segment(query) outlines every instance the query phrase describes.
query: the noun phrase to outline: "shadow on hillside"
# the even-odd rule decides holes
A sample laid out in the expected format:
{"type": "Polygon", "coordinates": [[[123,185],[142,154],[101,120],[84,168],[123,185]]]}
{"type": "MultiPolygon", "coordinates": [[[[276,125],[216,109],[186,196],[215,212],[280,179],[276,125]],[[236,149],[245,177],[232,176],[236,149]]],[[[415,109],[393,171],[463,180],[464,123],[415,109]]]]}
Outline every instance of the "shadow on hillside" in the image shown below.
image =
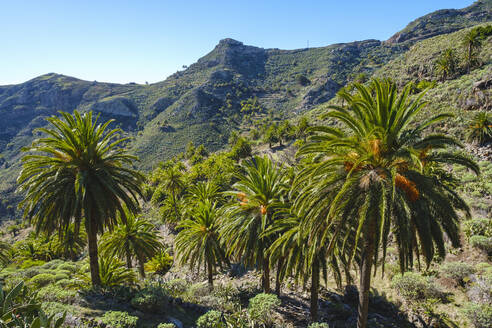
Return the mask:
{"type": "MultiPolygon", "coordinates": [[[[347,286],[343,294],[327,291],[320,292],[319,309],[319,321],[328,323],[331,328],[345,328],[356,327],[357,315],[358,291],[356,287],[352,286],[347,286]]],[[[416,327],[396,305],[388,300],[384,294],[379,294],[376,290],[372,290],[370,299],[369,320],[370,325],[374,327],[401,328],[414,328],[416,327]]],[[[281,295],[282,305],[279,311],[286,319],[294,323],[296,327],[307,327],[309,324],[309,298],[300,298],[294,293],[281,295]]]]}

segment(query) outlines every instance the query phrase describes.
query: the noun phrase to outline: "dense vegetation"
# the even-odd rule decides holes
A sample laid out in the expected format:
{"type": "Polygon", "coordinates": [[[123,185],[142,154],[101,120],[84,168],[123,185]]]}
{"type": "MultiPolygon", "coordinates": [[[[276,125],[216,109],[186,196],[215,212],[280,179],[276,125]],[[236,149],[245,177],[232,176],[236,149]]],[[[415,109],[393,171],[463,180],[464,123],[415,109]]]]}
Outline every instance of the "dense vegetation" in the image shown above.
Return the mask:
{"type": "Polygon", "coordinates": [[[419,21],[452,22],[455,12],[426,17],[409,25],[403,32],[409,37],[390,46],[373,41],[298,51],[267,50],[246,46],[228,39],[197,63],[160,84],[146,86],[88,85],[75,81],[79,88],[114,88],[127,94],[137,105],[146,104],[136,126],[118,117],[118,129],[108,114],[92,103],[94,111],[61,112],[37,123],[34,133],[15,142],[32,144],[7,160],[22,158],[16,168],[5,167],[4,177],[21,167],[17,186],[22,214],[0,226],[0,327],[312,327],[490,327],[492,323],[492,180],[491,121],[491,23],[472,26],[484,18],[472,10],[488,4],[486,0],[463,10],[474,19],[457,20],[441,29],[456,32],[414,42],[436,31],[437,24],[425,29],[419,21]],[[174,150],[163,155],[161,135],[173,135],[174,150]],[[164,98],[151,99],[156,88],[169,95],[164,98]],[[261,60],[265,71],[257,71],[256,61],[261,60]],[[278,96],[282,93],[288,100],[279,105],[278,96]],[[332,82],[319,80],[329,72],[332,82]],[[343,58],[343,65],[337,68],[336,58],[343,58]],[[209,72],[212,62],[221,69],[209,72]],[[302,108],[308,112],[288,117],[302,108]],[[195,101],[206,110],[196,111],[195,101]],[[155,100],[159,107],[146,107],[155,100]]]}

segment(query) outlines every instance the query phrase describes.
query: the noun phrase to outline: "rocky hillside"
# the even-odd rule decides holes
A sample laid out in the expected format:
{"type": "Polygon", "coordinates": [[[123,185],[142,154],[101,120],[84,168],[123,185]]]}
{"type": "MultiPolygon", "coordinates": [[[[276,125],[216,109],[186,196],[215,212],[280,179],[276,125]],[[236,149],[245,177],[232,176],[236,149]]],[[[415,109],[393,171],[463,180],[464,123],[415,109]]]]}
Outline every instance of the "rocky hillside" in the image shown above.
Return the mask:
{"type": "Polygon", "coordinates": [[[401,31],[393,35],[388,41],[390,43],[404,43],[413,42],[439,35],[449,33],[483,22],[492,20],[492,0],[480,0],[467,7],[462,9],[445,9],[436,11],[415,20],[410,23],[401,31]]]}
{"type": "Polygon", "coordinates": [[[149,85],[103,83],[86,81],[53,73],[44,75],[18,85],[0,86],[0,152],[0,218],[14,213],[15,195],[15,181],[20,165],[20,149],[28,144],[34,139],[33,129],[45,125],[44,118],[59,111],[93,110],[101,114],[102,119],[115,118],[117,124],[134,137],[130,146],[141,159],[139,166],[147,171],[156,163],[182,152],[189,141],[213,151],[221,148],[226,142],[230,131],[241,123],[241,104],[254,98],[263,110],[278,115],[295,116],[330,100],[343,85],[361,76],[366,77],[382,69],[388,63],[398,61],[410,48],[415,41],[451,31],[491,19],[490,0],[479,1],[464,9],[439,11],[417,19],[387,42],[373,40],[331,45],[326,47],[291,50],[265,49],[246,45],[233,39],[224,39],[209,53],[187,68],[172,75],[164,81],[149,85]]]}

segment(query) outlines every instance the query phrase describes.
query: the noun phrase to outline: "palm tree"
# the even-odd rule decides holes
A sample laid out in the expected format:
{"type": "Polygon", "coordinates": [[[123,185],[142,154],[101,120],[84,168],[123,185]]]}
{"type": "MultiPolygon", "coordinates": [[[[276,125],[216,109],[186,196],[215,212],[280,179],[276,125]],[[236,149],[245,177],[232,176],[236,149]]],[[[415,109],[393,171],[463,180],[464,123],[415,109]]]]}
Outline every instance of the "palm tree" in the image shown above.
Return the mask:
{"type": "Polygon", "coordinates": [[[205,266],[208,274],[208,285],[213,289],[213,272],[216,265],[223,265],[221,264],[228,261],[219,239],[219,222],[224,212],[216,206],[216,202],[207,201],[195,203],[190,213],[190,217],[181,222],[178,227],[181,229],[176,238],[175,245],[178,259],[181,264],[189,263],[192,269],[195,267],[205,266]]]}
{"type": "Polygon", "coordinates": [[[166,191],[170,194],[173,208],[175,213],[176,220],[179,221],[180,219],[180,215],[178,209],[178,200],[177,198],[182,191],[185,187],[185,183],[183,179],[183,174],[177,166],[173,166],[162,170],[159,179],[163,186],[166,191]]]}
{"type": "Polygon", "coordinates": [[[145,219],[140,216],[136,216],[126,211],[126,223],[120,220],[118,226],[111,232],[107,232],[102,236],[100,248],[104,256],[109,258],[115,256],[122,260],[126,261],[127,267],[132,269],[132,260],[136,259],[141,277],[145,277],[144,265],[146,261],[156,255],[163,246],[159,241],[159,237],[153,225],[145,219]]]}
{"type": "Polygon", "coordinates": [[[93,121],[91,111],[82,115],[75,110],[72,117],[69,113],[60,112],[63,118],[51,117],[47,119],[52,127],[38,130],[48,135],[34,141],[30,148],[23,150],[31,152],[23,157],[23,167],[18,179],[20,190],[26,192],[25,199],[19,204],[24,210],[24,216],[34,224],[37,232],[66,231],[73,223],[75,236],[83,223],[87,232],[92,283],[99,286],[101,281],[99,276],[97,234],[116,225],[118,212],[125,222],[124,204],[132,214],[138,211],[137,196],[141,196],[140,187],[144,176],[129,167],[138,158],[128,155],[126,149],[119,147],[128,139],[119,137],[121,129],[106,130],[112,120],[100,125],[97,118],[93,121]]]}
{"type": "MultiPolygon", "coordinates": [[[[337,246],[331,255],[327,254],[326,244],[320,244],[321,237],[311,235],[312,230],[305,224],[302,213],[296,214],[293,208],[289,204],[285,204],[276,214],[279,216],[266,234],[274,234],[278,236],[268,250],[271,264],[276,263],[281,259],[283,264],[277,268],[281,281],[287,276],[293,276],[297,282],[301,282],[305,285],[308,279],[311,278],[311,282],[310,291],[311,295],[310,302],[310,313],[312,322],[316,322],[318,318],[318,305],[320,281],[321,279],[320,273],[322,273],[326,282],[328,278],[328,267],[332,272],[338,287],[341,288],[342,284],[341,270],[343,269],[346,275],[347,282],[350,283],[351,279],[349,271],[350,261],[349,262],[350,253],[354,251],[348,247],[344,249],[342,244],[346,243],[347,241],[339,239],[337,246]]],[[[347,240],[349,245],[352,245],[351,240],[347,240]]]]}
{"type": "Polygon", "coordinates": [[[5,265],[9,262],[10,258],[10,253],[11,249],[10,245],[4,242],[0,241],[0,265],[5,265]]]}
{"type": "Polygon", "coordinates": [[[425,92],[412,101],[408,98],[411,88],[408,84],[399,95],[395,84],[388,80],[373,80],[370,86],[355,84],[357,92],[353,95],[346,93],[340,94],[347,102],[347,107],[333,106],[325,116],[338,122],[339,127],[325,126],[312,129],[317,133],[299,150],[299,155],[311,159],[311,163],[298,174],[293,187],[298,196],[294,206],[303,209],[306,222],[314,234],[321,236],[320,244],[328,243],[327,252],[332,252],[339,240],[346,238],[346,234],[352,234],[356,250],[361,244],[359,307],[358,327],[366,327],[371,276],[371,271],[379,256],[378,249],[382,249],[383,264],[391,231],[398,246],[401,272],[413,265],[413,253],[422,254],[428,265],[433,258],[436,249],[441,257],[445,257],[444,232],[455,247],[459,245],[458,223],[460,210],[469,215],[469,208],[459,196],[449,181],[432,173],[443,164],[461,164],[478,173],[479,167],[468,158],[449,151],[449,146],[461,146],[456,140],[447,136],[434,134],[424,135],[423,130],[450,115],[442,114],[419,121],[414,120],[426,104],[421,100],[425,92]]]}
{"type": "Polygon", "coordinates": [[[480,144],[484,144],[492,139],[492,115],[491,115],[484,111],[480,111],[482,112],[477,113],[471,121],[468,129],[467,138],[469,142],[477,142],[480,144]]]}
{"type": "Polygon", "coordinates": [[[444,51],[437,59],[435,63],[435,67],[437,72],[440,76],[442,81],[443,81],[451,77],[455,74],[457,67],[457,60],[455,52],[453,49],[449,48],[444,51]]]}
{"type": "MultiPolygon", "coordinates": [[[[124,266],[123,262],[116,258],[112,257],[107,258],[102,256],[98,258],[100,276],[101,282],[99,286],[108,288],[111,287],[123,285],[133,285],[136,281],[136,275],[134,271],[130,270],[124,266]]],[[[89,277],[85,275],[82,275],[81,279],[89,281],[89,277]]]]}
{"type": "Polygon", "coordinates": [[[471,29],[471,30],[467,32],[464,36],[463,41],[463,46],[464,46],[466,50],[467,70],[469,74],[471,67],[473,64],[475,60],[475,54],[474,52],[479,49],[480,49],[481,45],[481,38],[478,30],[476,29],[471,29]]]}
{"type": "Polygon", "coordinates": [[[199,202],[204,202],[208,201],[213,202],[217,202],[221,201],[223,197],[219,190],[220,190],[218,186],[212,181],[200,181],[195,184],[191,185],[188,190],[188,192],[186,196],[186,200],[190,203],[199,202]]]}
{"type": "Polygon", "coordinates": [[[82,252],[87,244],[87,235],[82,226],[79,232],[76,236],[74,229],[75,230],[74,224],[70,224],[66,231],[62,231],[64,232],[55,236],[52,242],[52,246],[57,254],[62,257],[66,259],[71,259],[72,261],[76,261],[78,257],[82,252]]]}
{"type": "Polygon", "coordinates": [[[260,265],[262,273],[262,286],[265,293],[270,293],[270,268],[269,259],[266,252],[274,240],[274,236],[268,236],[264,234],[273,223],[275,218],[274,208],[281,199],[285,189],[285,178],[278,166],[266,157],[255,157],[244,162],[242,166],[243,172],[237,175],[238,180],[233,186],[236,191],[228,192],[238,200],[228,205],[228,214],[221,228],[221,237],[229,250],[229,254],[233,254],[238,258],[242,258],[247,265],[260,265]]]}

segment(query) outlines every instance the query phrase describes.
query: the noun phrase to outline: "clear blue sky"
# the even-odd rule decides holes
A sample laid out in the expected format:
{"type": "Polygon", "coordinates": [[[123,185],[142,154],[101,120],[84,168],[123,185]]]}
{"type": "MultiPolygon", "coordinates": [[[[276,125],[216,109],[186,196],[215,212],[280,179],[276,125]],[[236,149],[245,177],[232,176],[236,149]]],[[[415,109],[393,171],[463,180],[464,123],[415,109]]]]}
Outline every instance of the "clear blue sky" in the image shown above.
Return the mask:
{"type": "Polygon", "coordinates": [[[293,49],[306,47],[307,39],[311,47],[371,38],[385,40],[412,20],[437,9],[450,8],[462,8],[472,4],[473,0],[414,0],[410,1],[388,0],[320,0],[316,1],[264,0],[185,1],[147,0],[134,1],[76,0],[55,1],[47,0],[0,0],[0,85],[22,82],[48,72],[55,72],[84,79],[125,83],[133,81],[139,83],[159,81],[209,52],[222,39],[228,37],[242,41],[246,44],[269,48],[293,49]]]}

